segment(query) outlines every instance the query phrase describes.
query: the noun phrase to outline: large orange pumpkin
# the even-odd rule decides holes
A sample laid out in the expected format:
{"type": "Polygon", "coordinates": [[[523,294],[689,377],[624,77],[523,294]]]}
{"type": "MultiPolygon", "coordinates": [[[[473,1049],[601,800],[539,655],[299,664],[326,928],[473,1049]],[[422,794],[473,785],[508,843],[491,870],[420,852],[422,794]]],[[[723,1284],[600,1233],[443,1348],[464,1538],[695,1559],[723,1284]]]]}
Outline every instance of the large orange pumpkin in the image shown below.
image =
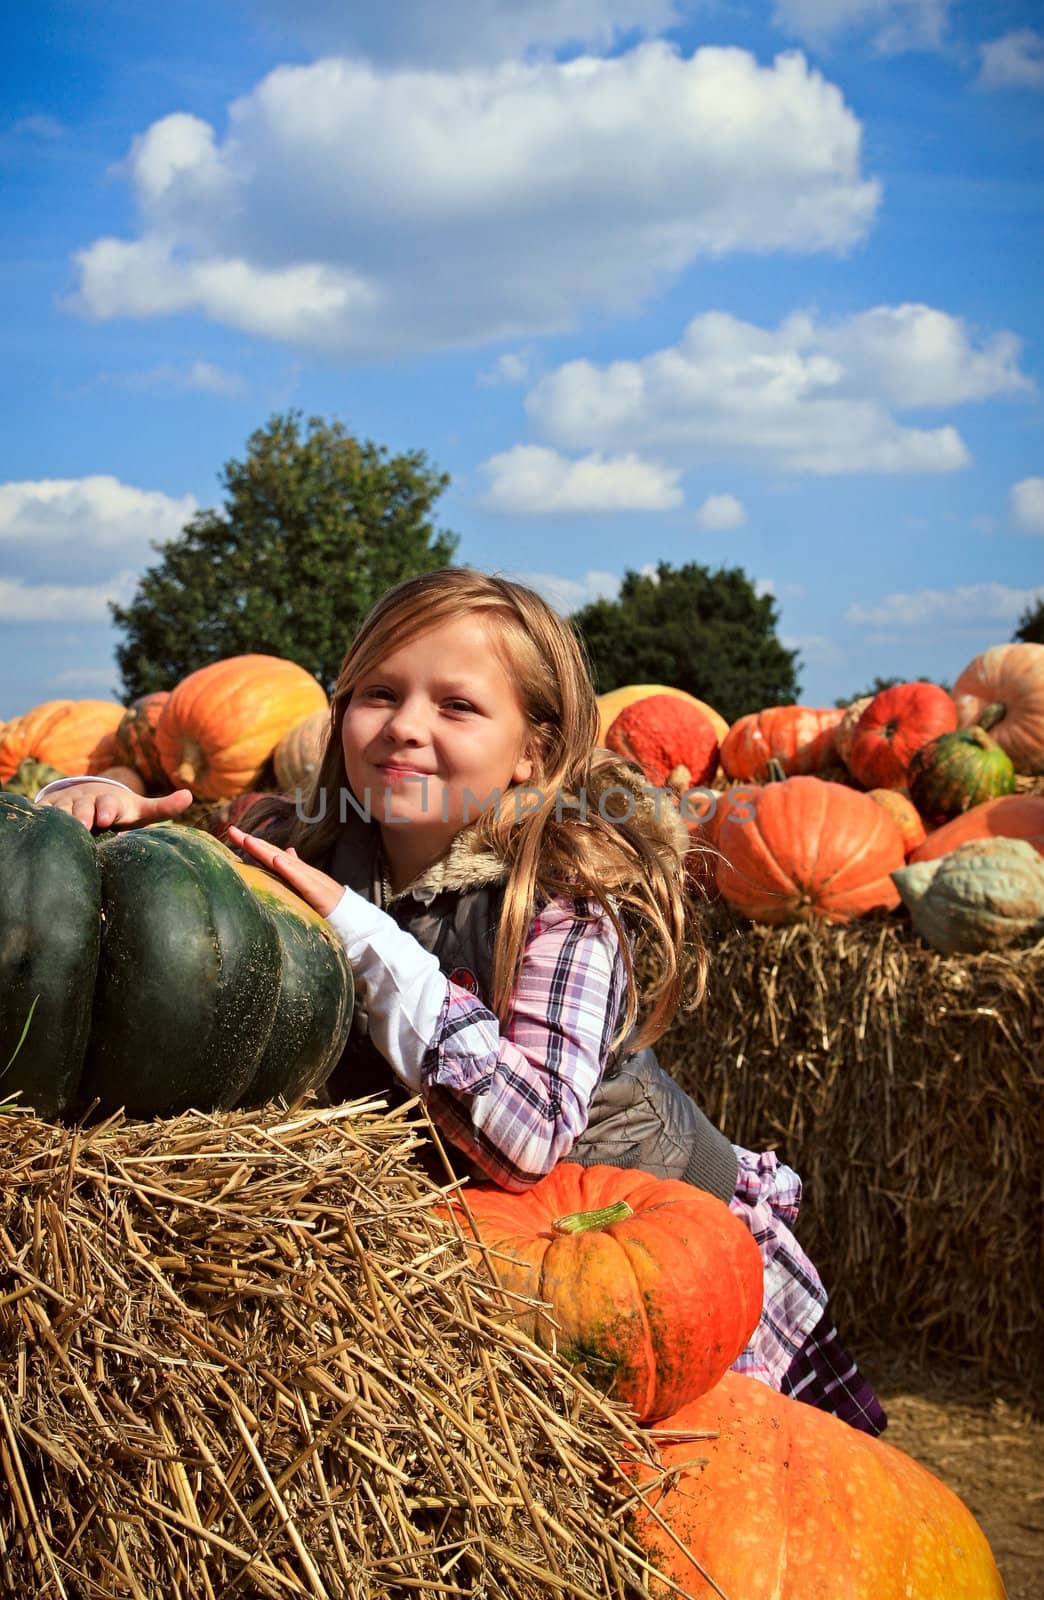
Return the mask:
{"type": "Polygon", "coordinates": [[[115,733],[125,709],[114,702],[87,699],[50,701],[37,706],[7,724],[0,739],[0,782],[5,782],[26,758],[46,763],[70,775],[91,773],[113,765],[117,760],[115,733]]]}
{"type": "Polygon", "coordinates": [[[1028,793],[1005,796],[984,802],[930,833],[925,841],[912,853],[913,862],[936,859],[951,852],[969,840],[996,837],[1020,838],[1029,841],[1044,855],[1044,795],[1028,793]]]}
{"type": "MultiPolygon", "coordinates": [[[[608,1166],[563,1162],[529,1190],[515,1195],[490,1186],[469,1186],[464,1193],[478,1236],[489,1250],[497,1277],[506,1291],[551,1304],[551,1315],[520,1310],[519,1319],[546,1349],[555,1349],[568,1360],[585,1362],[590,1380],[630,1405],[646,1420],[660,1417],[714,1384],[741,1352],[759,1318],[763,1301],[763,1271],[759,1252],[750,1233],[721,1201],[690,1184],[608,1166]]],[[[468,1226],[458,1203],[455,1209],[462,1226],[468,1226]]]]}
{"type": "Polygon", "coordinates": [[[285,733],[313,712],[327,708],[326,694],[313,676],[293,662],[261,653],[224,659],[197,670],[176,686],[163,708],[156,730],[156,748],[168,780],[176,786],[190,788],[197,799],[218,801],[257,787],[259,773],[285,733]]]}
{"type": "Polygon", "coordinates": [[[666,694],[675,696],[694,705],[706,714],[710,720],[719,743],[726,737],[729,725],[725,718],[711,706],[682,690],[669,686],[654,684],[639,684],[622,686],[599,696],[597,702],[600,721],[599,741],[604,745],[608,731],[619,714],[629,706],[640,700],[656,695],[666,694]]]}
{"type": "Polygon", "coordinates": [[[1003,717],[990,727],[991,736],[1011,758],[1018,772],[1029,774],[1044,773],[1044,645],[1026,642],[998,645],[979,654],[961,671],[953,691],[960,726],[971,726],[979,723],[987,705],[1003,705],[1003,717]]]}
{"type": "Polygon", "coordinates": [[[947,1487],[907,1455],[820,1410],[780,1394],[749,1377],[728,1372],[714,1389],[679,1410],[657,1428],[657,1466],[628,1464],[628,1471],[645,1486],[655,1512],[639,1505],[634,1517],[635,1533],[657,1568],[679,1588],[654,1583],[656,1596],[680,1593],[698,1600],[724,1595],[746,1600],[1004,1600],[1005,1589],[985,1536],[967,1508],[947,1487]],[[669,1475],[656,1487],[660,1467],[669,1475]]]}
{"type": "Polygon", "coordinates": [[[713,724],[704,710],[677,696],[661,694],[648,696],[633,703],[619,713],[605,735],[605,746],[640,767],[650,785],[662,788],[669,787],[680,794],[710,784],[718,768],[719,741],[713,724]]]}
{"type": "Polygon", "coordinates": [[[842,709],[820,709],[788,705],[768,708],[739,718],[731,727],[721,746],[721,764],[727,776],[734,779],[763,781],[770,776],[769,762],[777,760],[787,775],[808,774],[824,770],[833,759],[836,731],[843,717],[842,709]]]}
{"type": "Polygon", "coordinates": [[[724,898],[753,921],[772,924],[801,922],[821,918],[840,923],[875,907],[894,908],[900,900],[889,873],[905,864],[903,842],[894,820],[867,795],[849,787],[810,776],[797,776],[759,788],[752,803],[753,817],[745,821],[735,814],[727,814],[717,837],[722,858],[717,865],[717,886],[724,898]]]}
{"type": "Polygon", "coordinates": [[[955,730],[957,725],[957,709],[950,695],[935,683],[919,681],[896,685],[878,693],[862,713],[851,737],[847,763],[854,776],[867,788],[907,788],[909,764],[915,753],[932,739],[955,730]]]}
{"type": "Polygon", "coordinates": [[[752,820],[758,788],[751,784],[732,784],[722,791],[713,791],[684,798],[681,813],[689,829],[691,843],[685,859],[686,871],[698,888],[709,897],[717,896],[717,868],[720,857],[720,833],[727,817],[732,814],[744,821],[752,820]]]}

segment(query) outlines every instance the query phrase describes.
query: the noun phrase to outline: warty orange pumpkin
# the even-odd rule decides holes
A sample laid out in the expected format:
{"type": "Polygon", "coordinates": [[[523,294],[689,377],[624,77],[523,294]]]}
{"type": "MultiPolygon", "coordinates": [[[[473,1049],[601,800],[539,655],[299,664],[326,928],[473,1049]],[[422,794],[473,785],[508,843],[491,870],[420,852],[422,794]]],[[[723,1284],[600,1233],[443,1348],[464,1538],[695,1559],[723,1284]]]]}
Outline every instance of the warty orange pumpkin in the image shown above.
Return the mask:
{"type": "Polygon", "coordinates": [[[743,1349],[759,1318],[763,1301],[763,1272],[759,1250],[748,1230],[723,1202],[688,1183],[602,1165],[586,1167],[565,1160],[529,1190],[515,1194],[487,1185],[469,1186],[463,1193],[473,1230],[458,1200],[453,1209],[465,1232],[482,1240],[501,1287],[526,1299],[550,1303],[550,1314],[519,1307],[519,1320],[545,1349],[555,1349],[568,1361],[584,1361],[590,1381],[631,1405],[642,1419],[657,1419],[714,1384],[743,1349]]]}
{"type": "Polygon", "coordinates": [[[656,684],[624,685],[598,696],[597,703],[600,722],[599,740],[604,746],[608,732],[618,715],[632,704],[655,695],[665,694],[677,697],[697,707],[710,719],[719,743],[726,737],[729,725],[725,718],[711,706],[685,691],[671,686],[656,684]]]}

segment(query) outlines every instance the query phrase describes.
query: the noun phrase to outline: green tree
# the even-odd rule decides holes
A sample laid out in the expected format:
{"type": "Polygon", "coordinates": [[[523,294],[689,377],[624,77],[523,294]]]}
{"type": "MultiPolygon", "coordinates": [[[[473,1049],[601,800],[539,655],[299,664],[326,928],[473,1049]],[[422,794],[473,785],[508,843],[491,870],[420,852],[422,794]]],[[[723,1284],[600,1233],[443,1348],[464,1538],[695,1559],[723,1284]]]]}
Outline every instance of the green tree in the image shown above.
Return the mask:
{"type": "Polygon", "coordinates": [[[921,674],[908,677],[876,675],[870,685],[848,696],[837,698],[834,703],[836,707],[846,707],[858,699],[875,696],[883,691],[901,684],[913,682],[922,682],[935,683],[947,693],[951,693],[952,685],[941,680],[934,680],[930,676],[921,674]]]}
{"type": "Polygon", "coordinates": [[[129,605],[110,607],[115,623],[127,636],[116,652],[126,697],[169,688],[192,670],[229,655],[260,652],[292,659],[315,675],[329,693],[350,640],[371,604],[396,581],[450,564],[458,541],[454,534],[433,528],[429,513],[450,479],[430,467],[422,451],[390,456],[386,448],[354,438],[340,423],[311,418],[303,430],[299,411],[276,416],[249,438],[245,459],[228,461],[221,475],[226,493],[224,509],[198,512],[176,538],[156,548],[163,559],[145,572],[129,605]]]}
{"type": "Polygon", "coordinates": [[[600,600],[581,609],[571,618],[587,649],[600,693],[629,683],[656,682],[680,688],[712,704],[728,721],[768,705],[794,702],[797,696],[796,652],[787,650],[776,637],[777,613],[772,595],[758,595],[751,581],[740,567],[714,571],[692,562],[677,568],[661,561],[654,576],[627,571],[617,601],[600,600]]]}
{"type": "Polygon", "coordinates": [[[1028,606],[1020,618],[1011,642],[1023,642],[1044,644],[1044,598],[1040,598],[1033,606],[1028,606]]]}

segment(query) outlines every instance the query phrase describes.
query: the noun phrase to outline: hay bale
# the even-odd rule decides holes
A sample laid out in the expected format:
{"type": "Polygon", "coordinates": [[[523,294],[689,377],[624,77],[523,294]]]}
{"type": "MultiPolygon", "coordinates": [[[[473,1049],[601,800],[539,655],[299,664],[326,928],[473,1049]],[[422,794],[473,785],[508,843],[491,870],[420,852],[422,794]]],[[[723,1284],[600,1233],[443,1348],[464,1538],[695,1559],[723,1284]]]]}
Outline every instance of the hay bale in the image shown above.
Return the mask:
{"type": "Polygon", "coordinates": [[[736,1142],[758,1149],[774,1147],[805,1179],[799,1236],[824,1273],[843,1335],[852,1343],[873,1338],[975,1362],[985,1375],[1014,1375],[1043,1388],[1040,1135],[1044,1081],[1044,943],[1013,952],[943,958],[921,943],[903,921],[882,914],[840,927],[821,923],[777,929],[741,925],[720,911],[708,914],[711,967],[706,1001],[695,1014],[678,1022],[659,1047],[662,1061],[736,1142]]]}
{"type": "Polygon", "coordinates": [[[0,1482],[0,1585],[6,1593],[206,1600],[223,1595],[341,1597],[476,1595],[591,1597],[642,1593],[643,1563],[621,1522],[633,1492],[615,1464],[641,1437],[625,1415],[519,1333],[499,1294],[471,1264],[458,1232],[432,1214],[441,1191],[412,1158],[421,1136],[406,1114],[363,1103],[327,1109],[185,1116],[164,1122],[67,1130],[0,1108],[0,1482]]]}

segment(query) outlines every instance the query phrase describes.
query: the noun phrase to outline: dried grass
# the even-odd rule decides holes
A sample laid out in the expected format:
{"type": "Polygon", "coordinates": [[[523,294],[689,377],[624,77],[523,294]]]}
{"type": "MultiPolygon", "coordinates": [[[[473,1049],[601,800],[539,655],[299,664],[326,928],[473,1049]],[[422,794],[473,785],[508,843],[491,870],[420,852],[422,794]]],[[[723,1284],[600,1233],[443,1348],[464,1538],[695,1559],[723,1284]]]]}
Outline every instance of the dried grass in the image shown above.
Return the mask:
{"type": "Polygon", "coordinates": [[[927,1357],[942,1353],[973,1364],[983,1374],[1029,1380],[1038,1398],[1044,1390],[1044,1281],[1041,1141],[1044,1121],[1044,944],[1000,954],[943,958],[928,948],[896,917],[882,915],[839,926],[820,923],[779,929],[739,925],[720,908],[709,915],[711,966],[706,1003],[660,1042],[660,1058],[735,1141],[755,1149],[774,1147],[805,1179],[799,1235],[828,1282],[839,1327],[850,1345],[873,1338],[927,1357]]]}
{"type": "Polygon", "coordinates": [[[364,1103],[333,1108],[185,1116],[164,1122],[63,1130],[16,1111],[0,1110],[0,1483],[0,1589],[13,1595],[221,1600],[228,1594],[271,1597],[548,1596],[576,1600],[643,1594],[646,1567],[625,1528],[632,1491],[616,1463],[642,1440],[630,1419],[519,1333],[501,1295],[470,1262],[458,1231],[433,1215],[441,1191],[412,1158],[420,1136],[407,1114],[364,1103]]]}

